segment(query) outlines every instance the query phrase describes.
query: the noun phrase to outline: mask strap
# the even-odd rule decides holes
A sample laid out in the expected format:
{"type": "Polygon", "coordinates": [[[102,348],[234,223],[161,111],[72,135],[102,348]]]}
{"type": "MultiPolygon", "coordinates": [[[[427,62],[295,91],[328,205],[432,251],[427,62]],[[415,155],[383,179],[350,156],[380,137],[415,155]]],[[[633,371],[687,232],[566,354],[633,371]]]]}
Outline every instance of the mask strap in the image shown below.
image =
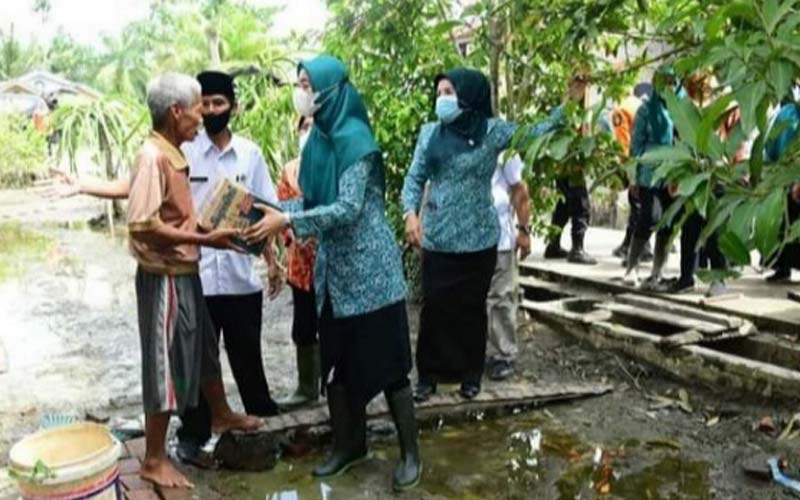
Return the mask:
{"type": "Polygon", "coordinates": [[[320,91],[315,94],[315,99],[314,103],[320,108],[330,99],[332,95],[342,87],[349,81],[349,77],[344,77],[338,82],[320,91]]]}

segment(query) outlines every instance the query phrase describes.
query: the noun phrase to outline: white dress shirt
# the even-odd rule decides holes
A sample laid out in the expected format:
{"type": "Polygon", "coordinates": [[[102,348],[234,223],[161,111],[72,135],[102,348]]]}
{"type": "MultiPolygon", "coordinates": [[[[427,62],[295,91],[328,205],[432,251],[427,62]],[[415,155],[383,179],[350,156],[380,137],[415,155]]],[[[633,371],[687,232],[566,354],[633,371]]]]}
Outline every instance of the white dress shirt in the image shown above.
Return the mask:
{"type": "MultiPolygon", "coordinates": [[[[243,185],[255,196],[273,203],[278,203],[276,192],[268,173],[268,169],[260,149],[256,144],[249,140],[234,134],[230,142],[224,150],[220,151],[203,130],[191,143],[183,143],[182,149],[187,158],[190,168],[189,172],[193,199],[196,210],[200,210],[220,179],[224,177],[243,185]]],[[[258,292],[263,289],[262,281],[255,270],[255,256],[232,251],[201,247],[200,273],[204,296],[230,295],[244,295],[258,292]]]]}
{"type": "Polygon", "coordinates": [[[498,214],[501,231],[500,238],[498,244],[498,251],[511,251],[515,249],[516,245],[516,239],[512,215],[513,209],[511,205],[511,187],[522,182],[522,176],[523,164],[519,155],[515,155],[496,169],[492,181],[492,191],[495,207],[498,214]]]}

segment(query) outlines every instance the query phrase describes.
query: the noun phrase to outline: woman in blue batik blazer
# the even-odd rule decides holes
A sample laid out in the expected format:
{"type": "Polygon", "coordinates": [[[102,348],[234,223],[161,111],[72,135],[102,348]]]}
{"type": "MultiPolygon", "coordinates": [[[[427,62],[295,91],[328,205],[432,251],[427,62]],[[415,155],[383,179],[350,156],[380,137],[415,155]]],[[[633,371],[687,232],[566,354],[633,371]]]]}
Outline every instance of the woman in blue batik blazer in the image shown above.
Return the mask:
{"type": "Polygon", "coordinates": [[[361,97],[350,82],[344,65],[334,57],[322,56],[299,65],[299,86],[295,93],[295,105],[302,114],[314,117],[315,124],[301,157],[300,186],[304,196],[303,205],[286,206],[287,214],[260,206],[267,214],[246,236],[256,239],[291,227],[299,238],[315,236],[318,240],[315,280],[316,298],[320,313],[319,329],[323,386],[326,386],[335,446],[328,460],[313,471],[318,478],[337,475],[366,458],[366,404],[379,392],[384,392],[398,432],[402,459],[394,471],[394,490],[408,489],[418,484],[422,469],[417,448],[417,430],[408,372],[412,366],[405,299],[406,291],[399,249],[385,216],[385,178],[382,157],[374,138],[361,97]]]}
{"type": "MultiPolygon", "coordinates": [[[[419,376],[415,398],[422,402],[435,392],[437,382],[461,383],[461,395],[469,400],[478,394],[485,361],[487,323],[486,300],[495,265],[500,230],[491,190],[491,181],[500,153],[507,149],[517,128],[514,124],[493,117],[488,79],[479,71],[458,68],[437,76],[435,82],[437,94],[436,111],[440,121],[422,126],[411,166],[404,183],[402,197],[407,237],[412,244],[422,247],[422,289],[423,299],[416,357],[419,376]],[[430,182],[430,195],[424,210],[424,220],[421,226],[418,219],[425,182],[430,182]]],[[[533,129],[532,135],[543,134],[560,123],[560,114],[533,129]]]]}

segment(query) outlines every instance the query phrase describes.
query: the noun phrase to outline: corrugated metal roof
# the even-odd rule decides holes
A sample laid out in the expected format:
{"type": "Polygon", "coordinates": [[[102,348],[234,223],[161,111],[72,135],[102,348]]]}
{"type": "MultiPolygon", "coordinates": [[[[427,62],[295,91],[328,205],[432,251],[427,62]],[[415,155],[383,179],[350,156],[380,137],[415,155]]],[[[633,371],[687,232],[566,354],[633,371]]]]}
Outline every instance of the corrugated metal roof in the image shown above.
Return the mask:
{"type": "Polygon", "coordinates": [[[25,93],[32,94],[47,98],[51,95],[56,95],[65,93],[82,95],[93,98],[98,98],[102,95],[97,91],[85,85],[71,81],[49,72],[41,70],[36,70],[11,80],[0,82],[0,92],[9,93],[25,93]]]}

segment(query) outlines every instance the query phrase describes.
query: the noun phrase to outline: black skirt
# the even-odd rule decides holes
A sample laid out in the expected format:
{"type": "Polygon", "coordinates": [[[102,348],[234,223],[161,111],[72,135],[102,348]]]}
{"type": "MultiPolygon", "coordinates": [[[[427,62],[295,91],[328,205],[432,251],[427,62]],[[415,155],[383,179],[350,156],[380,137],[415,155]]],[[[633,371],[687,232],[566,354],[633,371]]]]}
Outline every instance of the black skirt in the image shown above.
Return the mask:
{"type": "Polygon", "coordinates": [[[318,321],[315,296],[313,288],[309,291],[290,285],[292,291],[293,301],[292,341],[299,347],[311,346],[317,343],[317,337],[318,321]]]}
{"type": "Polygon", "coordinates": [[[416,356],[419,375],[422,381],[453,383],[468,381],[479,381],[484,369],[486,348],[487,326],[486,300],[496,264],[497,248],[493,247],[482,251],[467,253],[444,253],[424,250],[422,264],[422,289],[423,299],[416,356]]]}
{"type": "Polygon", "coordinates": [[[345,387],[349,401],[356,407],[366,405],[379,393],[394,385],[406,381],[412,366],[407,313],[405,300],[400,301],[369,313],[341,318],[333,318],[330,301],[326,300],[319,323],[322,386],[323,390],[327,384],[340,384],[345,387]]]}

